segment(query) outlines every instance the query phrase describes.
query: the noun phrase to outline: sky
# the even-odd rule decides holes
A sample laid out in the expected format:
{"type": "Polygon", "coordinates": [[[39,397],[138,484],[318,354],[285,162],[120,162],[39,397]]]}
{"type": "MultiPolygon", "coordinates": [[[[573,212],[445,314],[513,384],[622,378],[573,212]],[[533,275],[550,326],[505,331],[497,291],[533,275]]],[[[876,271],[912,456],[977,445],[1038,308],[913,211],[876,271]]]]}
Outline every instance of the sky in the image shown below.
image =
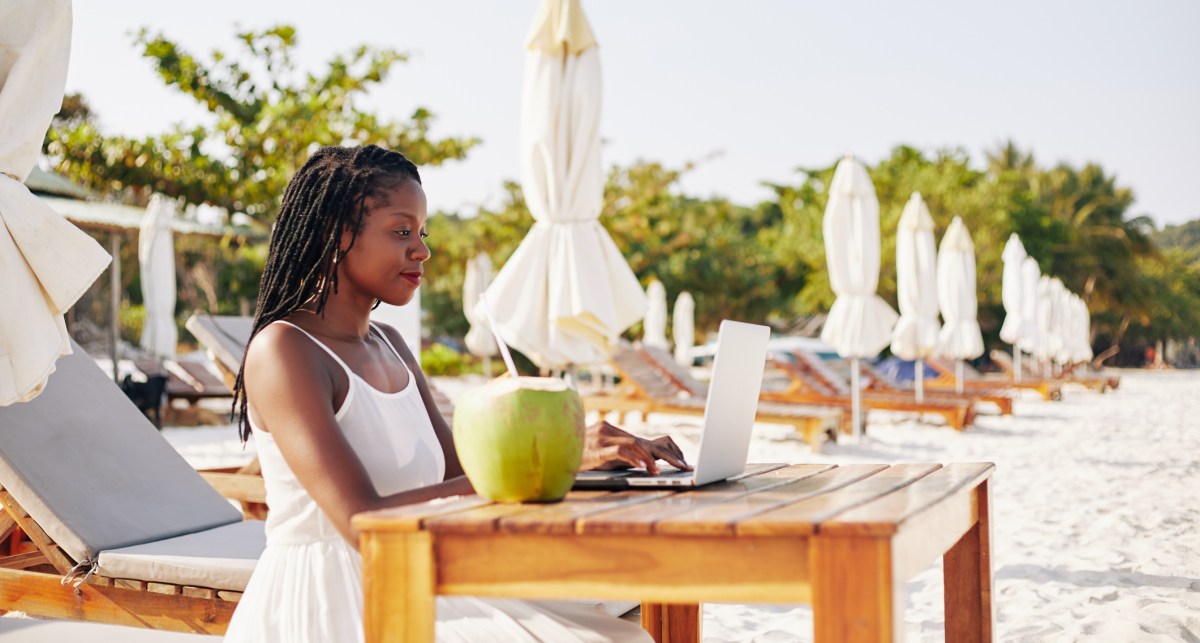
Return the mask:
{"type": "MultiPolygon", "coordinates": [[[[966,3],[951,1],[868,2],[850,1],[582,0],[600,48],[604,82],[601,128],[605,166],[649,159],[674,167],[700,162],[682,181],[682,191],[695,196],[719,195],[749,206],[772,196],[761,182],[797,182],[798,168],[828,165],[847,153],[874,164],[901,143],[927,151],[962,146],[980,168],[986,152],[1011,139],[1043,165],[1099,163],[1137,196],[1131,215],[1150,215],[1160,226],[1200,218],[1200,3],[1190,0],[966,3]]],[[[204,60],[214,47],[233,53],[235,32],[286,23],[298,28],[300,67],[319,70],[327,59],[363,44],[397,48],[411,55],[362,103],[388,118],[405,119],[420,105],[436,114],[432,136],[478,136],[484,141],[463,161],[421,170],[431,209],[472,213],[476,206],[500,203],[503,180],[519,180],[519,117],[525,38],[539,0],[367,1],[307,3],[255,0],[180,3],[157,0],[76,0],[67,90],[84,94],[106,133],[133,136],[164,132],[173,122],[201,123],[206,114],[189,98],[166,87],[134,47],[131,32],[143,26],[162,33],[204,60]]]]}

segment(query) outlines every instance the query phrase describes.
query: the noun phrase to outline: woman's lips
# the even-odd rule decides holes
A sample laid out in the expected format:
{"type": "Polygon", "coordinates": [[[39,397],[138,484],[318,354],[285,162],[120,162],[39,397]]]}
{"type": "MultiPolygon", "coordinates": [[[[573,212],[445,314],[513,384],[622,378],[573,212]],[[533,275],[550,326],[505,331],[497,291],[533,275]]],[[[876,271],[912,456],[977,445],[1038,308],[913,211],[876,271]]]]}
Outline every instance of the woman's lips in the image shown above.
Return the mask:
{"type": "Polygon", "coordinates": [[[421,282],[422,273],[401,273],[401,277],[405,279],[411,283],[415,286],[419,286],[421,282]]]}

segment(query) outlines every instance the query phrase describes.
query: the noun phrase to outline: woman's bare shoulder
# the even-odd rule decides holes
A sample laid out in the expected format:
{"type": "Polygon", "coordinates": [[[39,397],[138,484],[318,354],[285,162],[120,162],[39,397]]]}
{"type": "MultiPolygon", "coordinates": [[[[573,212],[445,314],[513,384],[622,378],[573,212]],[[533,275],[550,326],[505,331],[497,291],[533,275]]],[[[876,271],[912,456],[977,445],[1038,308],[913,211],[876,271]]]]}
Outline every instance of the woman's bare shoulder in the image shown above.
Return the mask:
{"type": "Polygon", "coordinates": [[[406,362],[414,362],[416,360],[400,332],[392,326],[388,324],[380,322],[371,322],[376,325],[406,362]]]}
{"type": "Polygon", "coordinates": [[[251,379],[256,375],[264,375],[273,379],[281,377],[292,380],[298,377],[314,376],[323,371],[324,356],[314,340],[297,327],[289,323],[280,323],[276,322],[268,325],[259,331],[252,339],[247,349],[245,370],[247,379],[251,379]]]}

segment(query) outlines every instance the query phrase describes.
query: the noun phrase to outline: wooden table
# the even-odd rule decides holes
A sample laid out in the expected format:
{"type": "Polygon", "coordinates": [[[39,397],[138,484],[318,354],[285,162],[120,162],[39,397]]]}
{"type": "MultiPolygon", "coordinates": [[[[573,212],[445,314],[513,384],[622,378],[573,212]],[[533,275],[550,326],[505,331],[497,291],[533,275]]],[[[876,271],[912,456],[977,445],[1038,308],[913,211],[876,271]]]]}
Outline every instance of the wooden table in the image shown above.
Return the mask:
{"type": "Polygon", "coordinates": [[[538,598],[596,597],[642,600],[642,624],[659,641],[697,641],[700,633],[700,602],[812,603],[816,642],[897,641],[904,637],[904,584],[944,554],[946,641],[991,641],[992,615],[988,481],[995,467],[991,464],[795,465],[693,491],[574,492],[559,504],[496,505],[474,495],[355,516],[364,562],[366,641],[433,641],[436,594],[538,598]]]}

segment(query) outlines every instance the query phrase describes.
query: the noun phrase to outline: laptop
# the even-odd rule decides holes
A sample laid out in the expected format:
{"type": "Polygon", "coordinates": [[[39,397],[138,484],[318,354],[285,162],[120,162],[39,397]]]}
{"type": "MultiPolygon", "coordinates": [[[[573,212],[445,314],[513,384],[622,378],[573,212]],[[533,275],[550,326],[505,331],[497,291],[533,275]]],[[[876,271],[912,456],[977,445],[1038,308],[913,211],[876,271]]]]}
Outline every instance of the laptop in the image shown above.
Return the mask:
{"type": "Polygon", "coordinates": [[[706,403],[700,444],[693,471],[665,468],[657,475],[650,475],[643,469],[579,472],[576,477],[574,489],[626,489],[644,487],[696,487],[726,480],[732,477],[778,468],[778,464],[754,465],[749,472],[746,464],[765,366],[769,327],[725,320],[721,323],[706,403]]]}

